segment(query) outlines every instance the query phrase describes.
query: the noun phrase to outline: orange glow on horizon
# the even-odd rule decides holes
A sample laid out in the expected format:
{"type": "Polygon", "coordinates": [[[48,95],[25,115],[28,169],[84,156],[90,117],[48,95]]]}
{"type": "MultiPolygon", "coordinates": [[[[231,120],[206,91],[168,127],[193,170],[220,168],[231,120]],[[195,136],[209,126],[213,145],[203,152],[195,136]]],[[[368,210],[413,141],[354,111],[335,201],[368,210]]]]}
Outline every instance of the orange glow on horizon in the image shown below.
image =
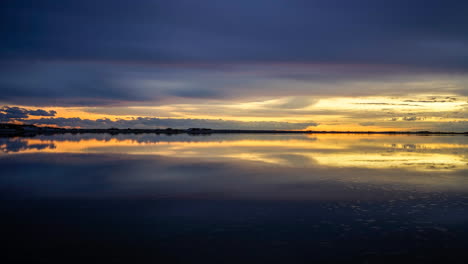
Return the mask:
{"type": "MultiPolygon", "coordinates": [[[[170,103],[154,106],[112,106],[90,107],[40,107],[45,111],[56,111],[55,117],[43,116],[30,116],[25,120],[57,118],[77,118],[89,120],[106,119],[113,121],[121,119],[126,120],[135,119],[139,117],[167,119],[199,119],[250,122],[286,122],[290,124],[314,124],[318,126],[300,127],[292,130],[333,131],[343,132],[350,131],[363,132],[372,131],[376,132],[417,131],[427,130],[432,131],[453,131],[451,127],[442,124],[458,124],[457,131],[462,132],[464,122],[468,121],[466,114],[466,98],[452,94],[436,95],[430,93],[404,97],[377,96],[369,97],[329,97],[317,98],[310,96],[290,96],[244,101],[207,100],[203,104],[199,101],[188,103],[170,103]]],[[[17,106],[35,111],[39,107],[17,106]]],[[[256,125],[256,129],[267,129],[256,125]]],[[[173,127],[177,128],[190,128],[188,127],[173,127]]],[[[277,130],[283,130],[279,126],[277,130]]]]}

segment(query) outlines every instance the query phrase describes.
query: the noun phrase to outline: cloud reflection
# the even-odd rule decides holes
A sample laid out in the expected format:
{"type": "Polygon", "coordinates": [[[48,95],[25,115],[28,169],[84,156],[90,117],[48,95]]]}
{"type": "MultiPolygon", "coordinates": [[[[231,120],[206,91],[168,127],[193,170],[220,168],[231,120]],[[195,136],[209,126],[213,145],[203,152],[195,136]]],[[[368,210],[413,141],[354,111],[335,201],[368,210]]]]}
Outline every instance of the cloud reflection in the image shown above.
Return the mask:
{"type": "Polygon", "coordinates": [[[175,136],[157,135],[120,135],[116,136],[106,135],[67,135],[41,136],[30,138],[4,138],[1,142],[1,149],[5,152],[36,153],[36,152],[71,153],[119,154],[142,155],[156,155],[169,157],[190,158],[213,160],[240,160],[265,163],[277,166],[310,168],[319,166],[332,167],[347,167],[381,169],[401,169],[417,171],[454,171],[466,169],[467,159],[467,138],[463,136],[434,136],[430,137],[399,135],[395,136],[379,135],[346,135],[320,134],[311,136],[299,135],[227,135],[197,136],[179,135],[175,136]]]}
{"type": "Polygon", "coordinates": [[[312,136],[300,135],[215,135],[211,136],[121,135],[114,137],[106,135],[66,135],[40,136],[29,138],[3,138],[1,145],[4,153],[0,155],[0,165],[4,176],[0,177],[0,185],[4,191],[13,191],[18,195],[25,195],[61,197],[120,197],[129,198],[252,199],[376,199],[397,195],[401,191],[435,192],[444,191],[466,191],[468,184],[467,173],[467,137],[460,136],[319,135],[312,136]]]}

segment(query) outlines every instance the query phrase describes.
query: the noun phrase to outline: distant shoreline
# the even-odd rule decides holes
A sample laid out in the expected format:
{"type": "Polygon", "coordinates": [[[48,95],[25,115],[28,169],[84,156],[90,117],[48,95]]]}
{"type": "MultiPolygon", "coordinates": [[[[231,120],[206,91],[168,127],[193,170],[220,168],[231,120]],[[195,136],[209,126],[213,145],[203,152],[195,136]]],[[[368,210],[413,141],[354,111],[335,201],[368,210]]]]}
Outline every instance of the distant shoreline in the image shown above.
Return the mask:
{"type": "Polygon", "coordinates": [[[32,125],[0,124],[0,136],[23,135],[50,134],[125,134],[181,134],[198,135],[221,134],[374,134],[397,135],[468,135],[468,132],[444,132],[422,131],[320,131],[306,130],[302,131],[286,130],[253,130],[231,129],[212,129],[204,128],[174,129],[170,128],[164,129],[120,129],[116,128],[102,129],[60,128],[48,127],[39,127],[32,125]]]}

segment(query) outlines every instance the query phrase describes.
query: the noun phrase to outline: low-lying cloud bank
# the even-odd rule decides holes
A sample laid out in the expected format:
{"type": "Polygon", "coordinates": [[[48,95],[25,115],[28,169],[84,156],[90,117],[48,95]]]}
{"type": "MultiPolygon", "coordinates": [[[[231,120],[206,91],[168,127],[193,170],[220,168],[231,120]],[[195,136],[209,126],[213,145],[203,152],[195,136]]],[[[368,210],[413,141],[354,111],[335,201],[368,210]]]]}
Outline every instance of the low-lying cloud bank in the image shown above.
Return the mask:
{"type": "Polygon", "coordinates": [[[27,122],[44,125],[54,125],[62,127],[102,128],[108,128],[112,127],[119,128],[142,128],[146,129],[159,128],[183,128],[200,127],[218,129],[279,129],[290,130],[305,129],[312,126],[317,126],[319,123],[311,122],[296,123],[286,122],[277,122],[255,121],[249,122],[228,120],[216,119],[172,119],[168,118],[164,119],[159,118],[139,117],[132,119],[119,119],[114,121],[106,118],[102,119],[93,120],[77,118],[44,118],[27,120],[27,122]]]}
{"type": "Polygon", "coordinates": [[[31,116],[54,116],[56,115],[56,111],[50,110],[52,111],[47,111],[42,109],[30,110],[24,108],[4,106],[0,108],[0,122],[7,122],[24,119],[27,118],[31,116]]]}
{"type": "Polygon", "coordinates": [[[164,118],[140,117],[129,119],[121,119],[113,120],[106,118],[93,120],[89,119],[84,119],[77,117],[71,118],[55,117],[56,111],[47,111],[42,109],[30,110],[24,108],[4,106],[0,110],[0,122],[20,122],[29,124],[65,127],[96,128],[142,128],[146,129],[161,128],[182,128],[201,127],[217,129],[277,129],[292,130],[305,129],[312,126],[316,126],[319,124],[314,122],[290,123],[292,122],[254,121],[250,122],[216,119],[180,119],[164,118]],[[35,116],[43,116],[40,118],[30,118],[35,116]]]}

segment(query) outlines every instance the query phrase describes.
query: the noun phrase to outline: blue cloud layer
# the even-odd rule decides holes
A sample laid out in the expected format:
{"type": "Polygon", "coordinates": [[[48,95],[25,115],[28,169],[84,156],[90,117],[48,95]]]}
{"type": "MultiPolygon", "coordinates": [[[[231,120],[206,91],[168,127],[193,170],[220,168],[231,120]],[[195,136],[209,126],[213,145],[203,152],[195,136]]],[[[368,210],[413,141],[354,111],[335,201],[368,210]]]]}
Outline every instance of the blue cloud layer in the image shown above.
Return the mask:
{"type": "Polygon", "coordinates": [[[122,0],[86,1],[23,1],[3,2],[2,13],[5,23],[1,47],[4,58],[35,58],[113,60],[164,61],[170,62],[185,61],[305,61],[371,63],[391,63],[421,65],[438,64],[450,67],[468,67],[467,52],[468,2],[460,1],[420,0],[409,1],[359,0],[354,1],[334,0],[297,1],[293,0],[270,1],[262,0],[219,1],[215,0],[199,1],[176,0],[172,1],[155,1],[143,0],[130,3],[122,0]]]}

